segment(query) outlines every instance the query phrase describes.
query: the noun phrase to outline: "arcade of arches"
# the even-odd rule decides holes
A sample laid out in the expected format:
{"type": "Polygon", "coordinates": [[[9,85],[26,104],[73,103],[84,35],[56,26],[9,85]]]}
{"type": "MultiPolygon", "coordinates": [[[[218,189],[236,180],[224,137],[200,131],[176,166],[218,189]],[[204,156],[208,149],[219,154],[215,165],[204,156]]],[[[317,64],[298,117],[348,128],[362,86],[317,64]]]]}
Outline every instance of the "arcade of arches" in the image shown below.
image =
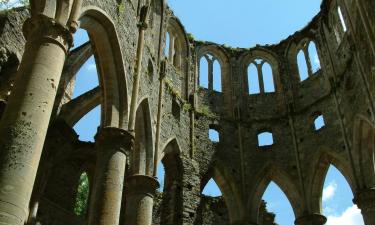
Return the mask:
{"type": "Polygon", "coordinates": [[[322,207],[322,194],[328,168],[333,165],[343,174],[353,193],[353,201],[361,211],[365,225],[375,225],[375,0],[323,0],[321,11],[307,26],[276,45],[257,46],[251,49],[231,48],[213,43],[193,40],[163,0],[107,0],[31,0],[30,8],[20,8],[0,14],[0,224],[13,225],[119,225],[275,225],[274,215],[268,211],[262,196],[270,183],[278,185],[289,201],[294,213],[296,225],[324,225],[326,221],[322,207]],[[94,59],[98,76],[98,86],[77,96],[73,96],[77,73],[88,59],[94,59]],[[92,143],[79,139],[73,128],[89,111],[100,108],[100,125],[92,143]],[[222,193],[222,197],[209,197],[201,194],[208,182],[215,182],[222,193]],[[88,33],[89,41],[79,46],[73,46],[74,34],[79,28],[88,33]],[[159,165],[164,165],[165,173],[163,179],[157,179],[159,165]]]}

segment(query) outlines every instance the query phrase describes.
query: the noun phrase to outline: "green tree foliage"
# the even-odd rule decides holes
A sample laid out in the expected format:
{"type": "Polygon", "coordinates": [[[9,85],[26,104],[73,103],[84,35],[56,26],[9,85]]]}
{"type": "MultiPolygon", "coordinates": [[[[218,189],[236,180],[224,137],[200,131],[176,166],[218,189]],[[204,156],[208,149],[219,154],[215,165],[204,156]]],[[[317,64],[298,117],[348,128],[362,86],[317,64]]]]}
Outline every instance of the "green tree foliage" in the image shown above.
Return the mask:
{"type": "Polygon", "coordinates": [[[78,216],[83,216],[85,215],[87,211],[87,207],[89,194],[89,182],[88,177],[86,173],[84,173],[80,176],[79,183],[77,193],[76,202],[74,210],[74,213],[78,216]]]}

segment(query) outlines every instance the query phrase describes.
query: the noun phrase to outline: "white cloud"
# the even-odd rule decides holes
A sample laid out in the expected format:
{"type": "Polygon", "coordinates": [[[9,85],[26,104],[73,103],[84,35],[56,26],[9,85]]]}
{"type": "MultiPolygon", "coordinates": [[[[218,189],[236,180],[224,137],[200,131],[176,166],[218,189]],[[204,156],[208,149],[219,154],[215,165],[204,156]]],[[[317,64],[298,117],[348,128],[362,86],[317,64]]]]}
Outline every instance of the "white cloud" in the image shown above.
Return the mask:
{"type": "Polygon", "coordinates": [[[86,67],[86,70],[91,71],[97,70],[96,69],[96,64],[94,63],[90,63],[92,64],[88,64],[86,67]]]}
{"type": "Polygon", "coordinates": [[[332,181],[328,186],[323,189],[323,202],[324,202],[331,199],[334,196],[337,189],[337,183],[334,181],[332,181]]]}
{"type": "Polygon", "coordinates": [[[337,216],[333,216],[333,215],[327,217],[327,221],[326,225],[364,225],[363,219],[361,213],[362,212],[358,209],[356,205],[352,205],[354,206],[350,207],[344,211],[341,215],[337,216]]]}

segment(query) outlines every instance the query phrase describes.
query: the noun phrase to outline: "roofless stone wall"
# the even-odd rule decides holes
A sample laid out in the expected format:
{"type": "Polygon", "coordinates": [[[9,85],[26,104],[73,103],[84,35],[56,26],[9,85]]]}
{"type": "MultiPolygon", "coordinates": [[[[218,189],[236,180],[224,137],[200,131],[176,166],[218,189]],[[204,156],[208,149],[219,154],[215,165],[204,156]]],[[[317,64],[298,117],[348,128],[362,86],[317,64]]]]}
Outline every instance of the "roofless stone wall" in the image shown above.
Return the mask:
{"type": "MultiPolygon", "coordinates": [[[[374,118],[375,108],[375,3],[371,0],[324,0],[320,12],[307,26],[276,45],[256,46],[249,49],[233,48],[193,39],[163,1],[153,0],[149,4],[139,0],[119,1],[84,0],[78,9],[79,1],[75,2],[66,16],[62,7],[54,8],[56,18],[49,14],[53,11],[35,8],[39,1],[30,9],[16,9],[0,15],[0,91],[2,120],[0,130],[7,124],[9,133],[13,132],[10,121],[17,120],[13,115],[22,115],[35,129],[26,129],[0,140],[2,151],[0,184],[9,184],[8,177],[27,177],[27,182],[12,183],[14,192],[25,197],[21,199],[9,197],[13,191],[0,196],[0,215],[10,215],[5,224],[63,224],[196,225],[220,224],[243,225],[274,225],[274,215],[267,212],[262,196],[269,183],[273,180],[284,191],[293,208],[297,225],[325,224],[321,203],[323,185],[329,165],[335,165],[348,181],[367,225],[375,225],[375,172],[374,168],[375,128],[374,118]],[[63,49],[66,44],[66,57],[50,56],[63,63],[60,70],[37,70],[42,74],[57,73],[60,82],[51,81],[54,102],[29,104],[30,109],[20,112],[16,106],[29,102],[37,92],[26,93],[29,72],[33,72],[31,64],[40,49],[57,44],[63,49]],[[95,56],[100,86],[72,100],[76,73],[91,55],[95,56]],[[101,105],[101,123],[95,143],[81,142],[72,128],[81,118],[98,105],[101,105]],[[84,172],[88,174],[90,195],[86,214],[78,216],[74,213],[79,177],[84,172]],[[61,35],[61,39],[53,39],[62,30],[71,34],[77,28],[86,29],[91,41],[81,46],[69,46],[69,35],[61,35]],[[200,193],[212,177],[223,194],[222,198],[209,198],[200,193]],[[10,152],[19,165],[32,165],[38,172],[26,176],[23,171],[6,168],[10,152]],[[158,163],[163,163],[165,170],[164,188],[161,193],[155,194],[157,183],[154,179],[158,163]],[[45,108],[49,104],[49,115],[42,118],[32,113],[45,108]],[[45,30],[57,32],[47,35],[29,24],[48,26],[45,30]],[[219,132],[219,141],[209,140],[209,129],[219,132]],[[8,148],[19,136],[28,144],[8,148]],[[24,31],[28,39],[26,50],[21,28],[27,18],[24,31]],[[30,150],[42,147],[35,140],[44,145],[42,154],[30,150]],[[268,136],[272,143],[262,143],[262,135],[268,136]],[[37,128],[38,123],[45,124],[46,139],[42,134],[44,128],[37,128]],[[316,119],[325,121],[323,127],[315,126],[316,119]],[[208,69],[201,66],[201,59],[207,60],[208,69]],[[39,136],[27,136],[37,129],[39,136]],[[26,164],[28,158],[40,159],[26,164]],[[7,202],[16,206],[17,210],[7,206],[7,202]],[[213,68],[219,64],[220,74],[213,68]],[[315,48],[318,56],[312,57],[315,48]],[[28,157],[22,157],[27,149],[28,157]]],[[[40,85],[38,90],[43,91],[46,85],[40,85]]],[[[43,7],[54,7],[46,3],[43,7]]]]}

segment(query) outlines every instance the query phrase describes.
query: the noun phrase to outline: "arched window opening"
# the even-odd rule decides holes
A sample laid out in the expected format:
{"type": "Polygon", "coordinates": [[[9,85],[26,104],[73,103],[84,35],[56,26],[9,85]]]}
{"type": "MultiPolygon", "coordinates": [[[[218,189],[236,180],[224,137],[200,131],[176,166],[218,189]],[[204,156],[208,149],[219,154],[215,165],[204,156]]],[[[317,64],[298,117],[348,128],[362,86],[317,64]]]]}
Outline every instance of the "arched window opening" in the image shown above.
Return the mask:
{"type": "Polygon", "coordinates": [[[207,58],[205,57],[201,57],[200,61],[199,72],[199,84],[200,86],[208,89],[208,82],[209,84],[208,77],[208,72],[209,68],[207,58]]]}
{"type": "Polygon", "coordinates": [[[347,28],[343,14],[340,5],[337,10],[338,10],[338,14],[341,24],[344,34],[347,30],[347,28]]]}
{"type": "Polygon", "coordinates": [[[327,221],[326,225],[335,225],[339,224],[346,225],[364,225],[363,218],[360,211],[357,206],[353,204],[352,200],[353,198],[353,194],[349,185],[345,178],[335,166],[330,166],[326,177],[323,189],[322,195],[322,199],[323,213],[326,217],[327,221]]]}
{"type": "Polygon", "coordinates": [[[308,48],[309,56],[311,64],[312,73],[314,74],[315,73],[321,68],[320,63],[320,61],[317,50],[315,43],[311,41],[309,44],[308,48]]]}
{"type": "Polygon", "coordinates": [[[209,129],[209,138],[211,141],[216,143],[220,141],[220,139],[219,132],[217,130],[213,129],[209,129]]]}
{"type": "Polygon", "coordinates": [[[169,32],[166,32],[166,39],[164,51],[164,56],[168,58],[169,57],[170,47],[170,36],[169,32]]]}
{"type": "Polygon", "coordinates": [[[183,185],[182,178],[182,164],[181,159],[178,152],[178,146],[173,142],[168,145],[164,151],[165,155],[162,160],[162,161],[158,166],[157,177],[160,185],[160,189],[158,190],[162,192],[162,201],[160,205],[161,213],[161,220],[160,224],[172,225],[173,224],[182,224],[181,221],[182,205],[183,201],[182,186],[183,185]]]}
{"type": "Polygon", "coordinates": [[[76,201],[74,209],[74,213],[78,216],[82,216],[86,215],[88,206],[89,190],[89,181],[88,176],[86,172],[82,173],[79,179],[79,184],[77,190],[76,201]]]}
{"type": "Polygon", "coordinates": [[[149,99],[144,99],[139,105],[136,114],[135,126],[134,131],[135,135],[134,140],[134,150],[132,153],[131,171],[135,174],[146,175],[150,175],[153,173],[154,163],[152,139],[152,122],[148,100],[149,99]]]}
{"type": "Polygon", "coordinates": [[[213,90],[220,92],[222,92],[221,75],[221,66],[218,60],[214,60],[213,67],[213,90]]]}
{"type": "Polygon", "coordinates": [[[78,135],[79,135],[79,140],[84,141],[89,141],[94,142],[94,137],[97,133],[97,129],[100,125],[101,117],[101,108],[102,107],[98,106],[92,110],[77,122],[73,128],[78,135]]]}
{"type": "Polygon", "coordinates": [[[92,56],[85,62],[79,71],[76,76],[75,80],[71,83],[74,84],[74,89],[73,93],[72,98],[75,98],[95,88],[99,85],[97,69],[95,61],[94,56],[92,56]]]}
{"type": "Polygon", "coordinates": [[[271,65],[269,63],[265,62],[262,67],[263,81],[264,85],[264,89],[265,93],[270,93],[275,92],[275,88],[274,81],[273,73],[271,65]]]}
{"type": "Polygon", "coordinates": [[[204,195],[212,197],[217,197],[222,196],[222,193],[219,188],[215,181],[211,178],[206,185],[203,190],[202,193],[204,195]]]}
{"type": "Polygon", "coordinates": [[[259,147],[272,146],[274,144],[273,135],[271,132],[265,132],[258,134],[258,145],[259,147]]]}
{"type": "MultiPolygon", "coordinates": [[[[75,77],[70,83],[71,88],[67,88],[67,90],[74,90],[70,93],[72,98],[75,98],[99,86],[99,84],[97,68],[94,56],[91,56],[82,66],[78,72],[75,77]]],[[[78,31],[74,35],[74,39],[73,37],[75,47],[79,47],[85,43],[89,41],[89,38],[86,30],[82,29],[78,29],[78,31]]]]}
{"type": "Polygon", "coordinates": [[[271,66],[268,62],[263,59],[257,58],[259,59],[254,59],[247,69],[248,87],[249,91],[248,89],[249,94],[270,93],[275,92],[275,87],[272,67],[271,66]]]}
{"type": "Polygon", "coordinates": [[[164,191],[164,187],[165,173],[165,168],[163,164],[164,163],[159,163],[158,167],[157,168],[157,179],[159,183],[160,187],[159,185],[158,191],[162,192],[164,191]]]}
{"type": "Polygon", "coordinates": [[[325,123],[324,116],[322,115],[320,115],[316,117],[314,121],[314,127],[316,131],[317,131],[323,128],[324,126],[325,128],[325,123]]]}
{"type": "MultiPolygon", "coordinates": [[[[294,224],[295,219],[295,215],[294,214],[293,209],[288,199],[282,190],[273,182],[271,182],[267,188],[262,198],[265,202],[267,211],[275,214],[275,222],[280,225],[289,225],[294,224]]],[[[260,224],[263,224],[262,218],[262,215],[259,215],[260,224]]],[[[260,213],[264,210],[259,210],[260,213]]]]}
{"type": "Polygon", "coordinates": [[[212,55],[210,54],[206,54],[201,57],[200,62],[199,73],[199,83],[201,87],[204,87],[212,91],[212,90],[220,92],[222,92],[221,71],[221,66],[220,62],[212,55]]]}
{"type": "Polygon", "coordinates": [[[309,77],[308,72],[308,70],[306,58],[304,53],[303,50],[298,51],[297,60],[299,74],[300,80],[301,82],[305,80],[309,77]]]}
{"type": "Polygon", "coordinates": [[[258,70],[255,64],[253,63],[251,63],[248,67],[248,71],[247,69],[248,74],[248,78],[249,94],[259,94],[260,92],[259,78],[258,74],[258,70]]]}
{"type": "Polygon", "coordinates": [[[87,31],[81,28],[74,33],[73,38],[73,48],[69,50],[71,51],[89,41],[89,37],[87,31]]]}

